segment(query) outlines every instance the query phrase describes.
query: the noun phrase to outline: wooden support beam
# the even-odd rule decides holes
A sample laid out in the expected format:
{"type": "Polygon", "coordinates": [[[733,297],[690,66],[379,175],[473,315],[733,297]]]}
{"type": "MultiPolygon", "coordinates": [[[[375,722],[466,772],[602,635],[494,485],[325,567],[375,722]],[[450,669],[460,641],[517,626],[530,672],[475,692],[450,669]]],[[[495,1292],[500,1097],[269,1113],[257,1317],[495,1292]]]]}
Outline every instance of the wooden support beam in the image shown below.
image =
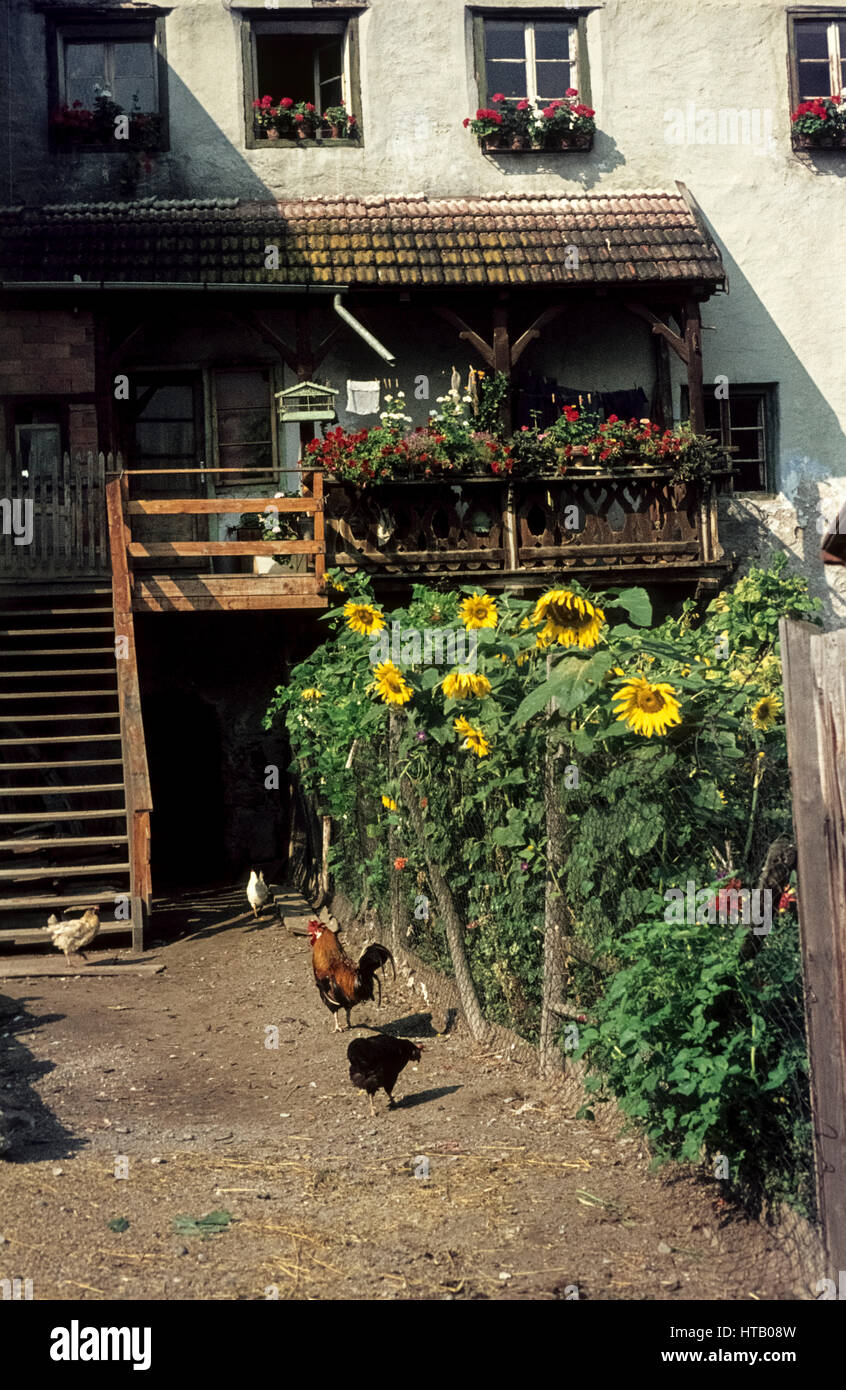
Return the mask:
{"type": "Polygon", "coordinates": [[[511,347],[510,359],[511,367],[515,365],[529,344],[541,336],[541,330],[548,324],[565,312],[567,306],[562,304],[547,307],[535,320],[532,324],[511,347]]]}
{"type": "Polygon", "coordinates": [[[702,331],[700,307],[696,300],[688,300],[685,305],[684,318],[685,343],[687,351],[687,368],[691,426],[695,433],[704,433],[705,424],[703,362],[702,347],[702,331]]]}
{"type": "Polygon", "coordinates": [[[297,355],[281,337],[254,312],[240,313],[230,310],[231,316],[245,323],[256,332],[271,346],[276,350],[285,363],[292,371],[297,372],[297,355]]]}
{"type": "Polygon", "coordinates": [[[493,348],[473,330],[453,310],[438,305],[434,311],[441,317],[458,329],[460,338],[473,346],[482,357],[488,367],[494,369],[495,356],[493,348]]]}
{"type": "Polygon", "coordinates": [[[128,553],[134,558],[156,558],[202,556],[245,556],[264,555],[273,556],[285,554],[320,554],[321,543],[313,540],[279,540],[274,541],[219,542],[203,541],[134,542],[128,547],[128,553]]]}
{"type": "Polygon", "coordinates": [[[677,334],[647,306],[637,301],[627,301],[624,306],[628,311],[650,324],[653,333],[661,335],[680,359],[687,365],[688,361],[689,345],[686,339],[677,334]]]}

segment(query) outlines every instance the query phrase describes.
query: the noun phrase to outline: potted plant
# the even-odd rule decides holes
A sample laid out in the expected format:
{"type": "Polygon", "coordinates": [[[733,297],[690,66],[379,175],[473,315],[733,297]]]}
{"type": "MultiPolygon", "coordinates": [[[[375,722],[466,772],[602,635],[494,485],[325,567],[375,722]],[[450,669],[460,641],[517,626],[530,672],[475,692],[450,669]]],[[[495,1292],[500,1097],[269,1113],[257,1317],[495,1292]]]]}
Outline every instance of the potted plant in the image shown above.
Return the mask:
{"type": "Polygon", "coordinates": [[[329,127],[329,138],[334,139],[353,138],[357,133],[357,121],[355,116],[347,112],[344,101],[338,105],[330,107],[323,113],[323,123],[329,127]]]}
{"type": "Polygon", "coordinates": [[[299,139],[314,139],[320,122],[320,118],[313,103],[309,102],[298,102],[293,109],[293,121],[299,139]]]}
{"type": "Polygon", "coordinates": [[[793,144],[801,148],[820,147],[827,148],[846,147],[846,107],[838,94],[830,97],[802,103],[791,115],[793,126],[793,144]]]}
{"type": "Polygon", "coordinates": [[[572,149],[591,149],[596,128],[594,109],[578,102],[578,89],[569,88],[563,99],[554,101],[541,110],[538,120],[538,134],[542,144],[549,148],[572,149]]]}
{"type": "Polygon", "coordinates": [[[599,425],[599,416],[592,412],[586,412],[571,405],[565,405],[559,417],[546,432],[559,462],[560,471],[566,472],[568,466],[583,467],[593,466],[588,456],[588,443],[596,435],[599,425]]]}
{"type": "Polygon", "coordinates": [[[492,108],[479,108],[474,118],[466,117],[463,123],[465,128],[469,127],[484,149],[489,150],[499,149],[502,145],[504,118],[499,110],[492,108]]]}

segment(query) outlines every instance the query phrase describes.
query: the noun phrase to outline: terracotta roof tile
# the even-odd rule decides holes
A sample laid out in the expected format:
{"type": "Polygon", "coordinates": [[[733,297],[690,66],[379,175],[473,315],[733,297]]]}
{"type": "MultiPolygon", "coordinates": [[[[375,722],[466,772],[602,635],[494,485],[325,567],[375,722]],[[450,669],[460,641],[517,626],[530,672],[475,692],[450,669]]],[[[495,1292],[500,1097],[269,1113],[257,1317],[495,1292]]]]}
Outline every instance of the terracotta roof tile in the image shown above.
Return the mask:
{"type": "Polygon", "coordinates": [[[444,284],[562,283],[701,282],[716,288],[725,278],[718,250],[681,192],[642,191],[564,196],[513,193],[476,198],[431,199],[421,194],[313,197],[276,203],[246,203],[234,199],[190,202],[154,201],[0,209],[0,280],[5,282],[46,280],[167,281],[238,283],[444,284]],[[279,247],[279,268],[273,273],[264,268],[264,247],[270,243],[279,247]],[[568,245],[579,247],[581,258],[577,273],[565,265],[568,245]]]}

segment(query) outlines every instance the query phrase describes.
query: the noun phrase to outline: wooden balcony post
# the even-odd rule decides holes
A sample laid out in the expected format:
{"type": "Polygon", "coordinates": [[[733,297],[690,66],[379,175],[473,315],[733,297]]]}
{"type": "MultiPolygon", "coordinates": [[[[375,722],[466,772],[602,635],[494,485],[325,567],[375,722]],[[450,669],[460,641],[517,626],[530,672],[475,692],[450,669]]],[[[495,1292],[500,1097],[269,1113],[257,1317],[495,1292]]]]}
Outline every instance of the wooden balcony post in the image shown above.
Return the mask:
{"type": "Polygon", "coordinates": [[[701,315],[698,303],[693,300],[688,300],[685,305],[684,324],[684,335],[687,352],[687,373],[690,409],[690,421],[692,429],[697,433],[704,433],[705,426],[701,315]]]}
{"type": "Polygon", "coordinates": [[[325,523],[323,481],[323,472],[317,469],[312,476],[312,494],[315,504],[313,527],[314,542],[319,547],[314,556],[314,576],[320,580],[324,579],[326,565],[325,544],[325,523]]]}

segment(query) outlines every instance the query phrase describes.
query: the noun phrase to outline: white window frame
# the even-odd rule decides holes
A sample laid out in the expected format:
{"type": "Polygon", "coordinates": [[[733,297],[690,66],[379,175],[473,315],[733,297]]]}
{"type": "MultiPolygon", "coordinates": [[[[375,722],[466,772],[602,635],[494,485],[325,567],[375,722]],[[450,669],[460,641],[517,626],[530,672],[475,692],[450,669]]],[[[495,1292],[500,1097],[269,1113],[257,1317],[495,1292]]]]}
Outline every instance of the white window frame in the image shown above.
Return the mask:
{"type": "MultiPolygon", "coordinates": [[[[578,26],[575,17],[569,19],[550,15],[548,20],[527,19],[523,21],[527,92],[527,98],[533,107],[540,103],[537,86],[536,23],[544,24],[552,21],[570,24],[569,49],[569,58],[572,77],[575,71],[577,81],[569,85],[578,86],[578,26]]],[[[489,59],[485,51],[485,74],[486,76],[489,62],[493,68],[498,63],[513,63],[515,59],[489,59]]],[[[502,13],[502,17],[512,21],[517,18],[512,11],[502,13]]],[[[485,29],[489,21],[496,22],[496,17],[487,13],[485,17],[485,29]]],[[[491,93],[487,93],[490,101],[491,93]]]]}

